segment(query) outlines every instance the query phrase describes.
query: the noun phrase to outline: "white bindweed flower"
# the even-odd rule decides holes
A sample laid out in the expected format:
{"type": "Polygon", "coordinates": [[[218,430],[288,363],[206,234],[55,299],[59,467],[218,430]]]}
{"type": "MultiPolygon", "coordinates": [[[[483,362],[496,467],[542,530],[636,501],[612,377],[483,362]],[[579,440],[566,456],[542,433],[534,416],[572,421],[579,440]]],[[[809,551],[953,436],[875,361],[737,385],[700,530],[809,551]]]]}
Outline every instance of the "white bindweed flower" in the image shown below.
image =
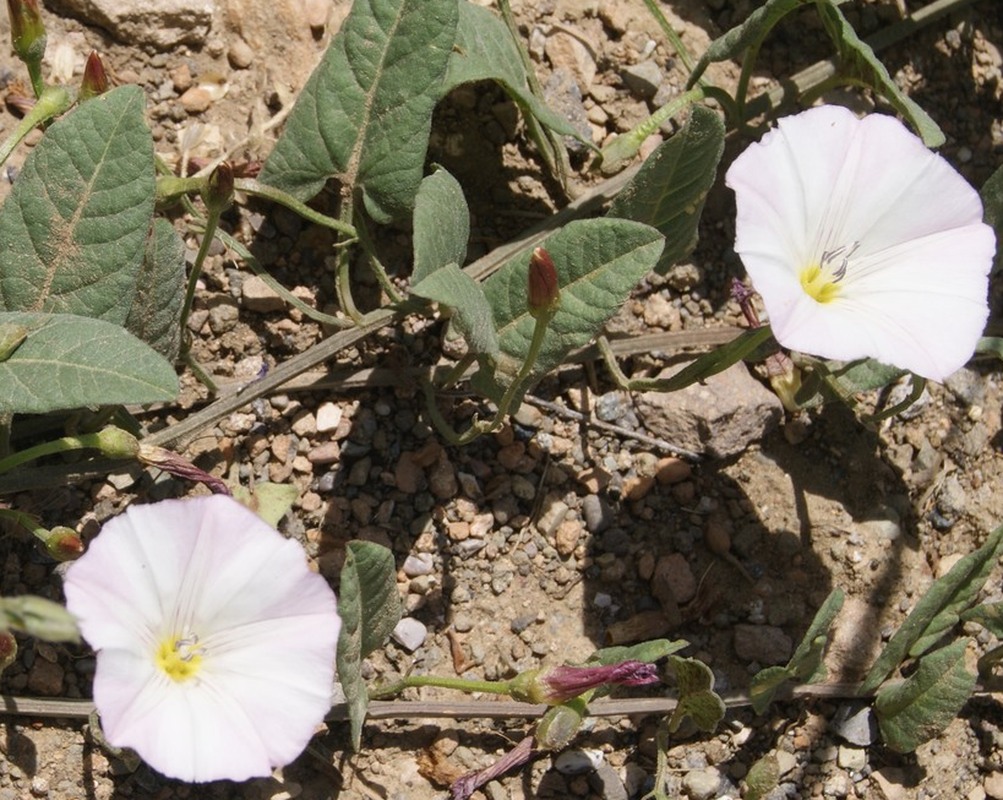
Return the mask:
{"type": "Polygon", "coordinates": [[[333,592],[322,577],[309,570],[302,547],[284,537],[231,497],[220,495],[134,506],[105,525],[86,553],[69,568],[64,586],[68,609],[79,618],[82,634],[98,654],[93,696],[107,740],[114,746],[131,748],[160,773],[187,781],[240,780],[271,774],[272,767],[287,764],[300,754],[329,709],[340,620],[333,592]]]}
{"type": "Polygon", "coordinates": [[[776,340],[789,349],[844,361],[867,357],[940,381],[965,364],[972,354],[988,317],[988,276],[996,249],[993,230],[982,222],[983,210],[979,195],[944,159],[929,150],[895,118],[876,114],[860,119],[843,107],[823,106],[778,121],[778,126],[736,158],[725,179],[737,195],[736,248],[765,306],[776,340]]]}

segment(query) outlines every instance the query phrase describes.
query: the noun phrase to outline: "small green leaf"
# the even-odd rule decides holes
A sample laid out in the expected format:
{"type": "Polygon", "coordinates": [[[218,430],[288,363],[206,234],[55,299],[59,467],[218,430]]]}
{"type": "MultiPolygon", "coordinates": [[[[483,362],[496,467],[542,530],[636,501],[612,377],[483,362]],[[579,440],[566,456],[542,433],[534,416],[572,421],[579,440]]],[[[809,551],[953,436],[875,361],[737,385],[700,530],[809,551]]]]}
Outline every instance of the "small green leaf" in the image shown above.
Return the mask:
{"type": "Polygon", "coordinates": [[[770,753],[757,760],[749,770],[744,780],[746,791],[742,793],[743,800],[760,800],[778,786],[780,777],[780,767],[776,756],[770,753]]]}
{"type": "Polygon", "coordinates": [[[617,646],[605,648],[596,651],[587,659],[586,664],[606,666],[621,663],[627,661],[639,661],[647,663],[654,663],[689,646],[689,642],[682,640],[657,639],[651,640],[628,646],[617,646]]]}
{"type": "Polygon", "coordinates": [[[888,102],[912,124],[928,148],[937,148],[946,141],[945,135],[933,119],[914,101],[901,90],[878,59],[869,45],[860,39],[842,12],[831,2],[817,4],[822,21],[838,50],[841,74],[863,82],[885,97],[888,102]]]}
{"type": "Polygon", "coordinates": [[[387,222],[410,211],[422,177],[434,105],[442,94],[442,84],[455,39],[458,13],[458,0],[355,0],[349,14],[299,96],[282,135],[265,164],[260,180],[305,201],[318,193],[328,178],[337,176],[347,192],[361,188],[368,213],[379,222],[387,222]]]}
{"type": "Polygon", "coordinates": [[[64,314],[20,313],[0,313],[0,323],[25,326],[31,332],[9,359],[0,364],[0,413],[43,413],[92,405],[132,404],[171,400],[177,395],[178,381],[172,365],[148,346],[118,325],[88,317],[64,314]]]}
{"type": "Polygon", "coordinates": [[[911,752],[943,731],[958,714],[971,695],[976,685],[976,676],[965,668],[965,651],[971,640],[962,639],[924,657],[913,675],[900,684],[884,687],[876,696],[875,707],[882,737],[890,748],[901,753],[911,752]]]}
{"type": "MultiPolygon", "coordinates": [[[[661,234],[649,226],[620,219],[591,219],[571,222],[541,243],[551,257],[559,274],[561,305],[549,324],[532,376],[534,380],[560,365],[571,351],[587,344],[625,301],[630,291],[655,265],[663,247],[661,234]]],[[[528,269],[532,249],[527,249],[510,260],[485,283],[484,291],[492,310],[501,350],[498,366],[507,383],[517,374],[528,353],[536,320],[530,315],[527,304],[528,269]]],[[[475,386],[493,400],[501,399],[494,375],[484,376],[481,370],[475,377],[475,386]]]]}
{"type": "Polygon", "coordinates": [[[392,553],[384,547],[370,542],[352,541],[347,544],[346,559],[341,574],[339,597],[339,613],[343,622],[337,649],[338,678],[344,690],[347,702],[353,748],[358,751],[361,740],[361,732],[368,705],[368,692],[361,674],[362,660],[371,652],[384,644],[400,618],[401,608],[396,586],[396,568],[392,553]]]}
{"type": "Polygon", "coordinates": [[[554,112],[530,90],[523,59],[505,23],[489,10],[466,0],[460,0],[456,41],[442,89],[443,96],[462,84],[491,80],[500,84],[525,113],[529,113],[545,126],[562,135],[571,136],[582,141],[581,134],[565,119],[554,112]]]}
{"type": "Polygon", "coordinates": [[[607,216],[634,220],[648,224],[660,231],[666,238],[665,248],[655,270],[662,274],[688,254],[697,244],[697,230],[707,193],[715,181],[717,166],[723,152],[725,127],[718,114],[703,106],[694,106],[684,127],[654,151],[631,182],[615,199],[607,216]]]}
{"type": "Polygon", "coordinates": [[[125,86],[95,98],[53,124],[28,158],[0,214],[0,310],[62,313],[93,317],[124,324],[136,294],[154,208],[154,160],[152,136],[144,118],[145,98],[139,87],[125,86]]]}
{"type": "Polygon", "coordinates": [[[759,671],[751,680],[749,693],[752,706],[756,714],[763,714],[771,703],[778,689],[785,683],[795,677],[791,669],[785,666],[772,666],[759,671]]]}
{"type": "Polygon", "coordinates": [[[166,219],[156,219],[153,227],[137,282],[137,288],[125,324],[127,329],[170,361],[175,361],[179,353],[181,337],[181,315],[185,293],[185,242],[166,219]]]}
{"type": "Polygon", "coordinates": [[[465,262],[469,233],[469,211],[460,185],[446,169],[438,166],[433,173],[422,180],[416,198],[413,218],[414,242],[414,268],[412,274],[412,284],[418,284],[436,270],[449,264],[461,265],[465,262]]]}
{"type": "Polygon", "coordinates": [[[466,340],[471,352],[494,357],[499,353],[498,339],[492,318],[491,309],[482,286],[455,264],[449,264],[432,273],[411,289],[413,294],[448,306],[455,311],[454,323],[466,340]]]}
{"type": "Polygon", "coordinates": [[[837,588],[832,590],[813,618],[812,622],[794,653],[787,666],[791,671],[793,677],[811,683],[824,679],[825,669],[822,661],[828,639],[829,629],[842,607],[845,595],[841,589],[837,588]]]}
{"type": "Polygon", "coordinates": [[[698,659],[689,659],[671,655],[668,661],[675,674],[679,693],[678,704],[669,722],[669,730],[673,732],[677,730],[685,717],[689,716],[700,730],[709,733],[713,732],[725,714],[726,707],[722,699],[713,691],[714,677],[709,667],[698,659]]]}
{"type": "Polygon", "coordinates": [[[958,561],[946,575],[936,581],[920,599],[910,615],[892,637],[872,667],[861,686],[860,694],[872,693],[894,671],[907,655],[917,657],[931,647],[952,627],[958,622],[960,614],[974,602],[1003,546],[1003,525],[993,531],[983,546],[958,561]]]}
{"type": "Polygon", "coordinates": [[[998,359],[1003,360],[1003,338],[999,337],[981,337],[976,346],[976,352],[996,356],[998,359]]]}
{"type": "Polygon", "coordinates": [[[998,602],[979,605],[970,609],[961,614],[960,619],[965,622],[974,622],[984,627],[998,638],[1003,639],[1003,602],[998,602]]]}
{"type": "Polygon", "coordinates": [[[273,527],[277,527],[280,521],[292,507],[298,496],[298,488],[293,484],[282,484],[271,482],[261,482],[248,489],[241,485],[229,485],[234,498],[253,511],[266,522],[273,527]]]}
{"type": "Polygon", "coordinates": [[[710,64],[737,59],[749,48],[758,45],[781,19],[796,8],[813,2],[813,0],[768,0],[765,4],[751,12],[742,24],[731,29],[710,43],[691,74],[687,83],[687,89],[694,86],[710,64]]]}

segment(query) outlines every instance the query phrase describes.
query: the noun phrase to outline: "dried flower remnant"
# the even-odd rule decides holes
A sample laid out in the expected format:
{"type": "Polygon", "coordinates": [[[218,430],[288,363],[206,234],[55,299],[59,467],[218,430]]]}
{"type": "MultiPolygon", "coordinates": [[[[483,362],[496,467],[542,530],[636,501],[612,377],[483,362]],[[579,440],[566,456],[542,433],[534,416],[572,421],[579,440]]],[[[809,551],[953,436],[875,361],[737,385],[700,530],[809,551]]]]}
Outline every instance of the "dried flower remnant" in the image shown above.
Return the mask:
{"type": "Polygon", "coordinates": [[[98,653],[93,696],[106,738],[113,746],[133,748],[148,764],[166,775],[188,781],[239,780],[269,775],[273,767],[289,763],[302,751],[329,708],[339,624],[335,597],[323,578],[309,570],[303,551],[229,496],[217,495],[134,506],[107,523],[86,554],[68,570],[65,587],[68,609],[79,618],[83,636],[98,653]]]}
{"type": "Polygon", "coordinates": [[[763,301],[774,335],[786,348],[842,361],[870,357],[940,382],[970,359],[988,316],[988,275],[995,252],[995,234],[982,222],[983,210],[978,194],[944,159],[930,151],[896,119],[877,114],[860,119],[844,107],[822,106],[778,121],[778,126],[737,158],[727,173],[726,183],[737,192],[736,249],[763,301]]]}
{"type": "Polygon", "coordinates": [[[598,687],[609,684],[628,686],[648,685],[659,682],[657,667],[653,664],[637,661],[626,661],[618,664],[593,666],[577,666],[563,665],[544,670],[530,670],[514,679],[510,694],[514,699],[534,703],[560,704],[598,687]]]}

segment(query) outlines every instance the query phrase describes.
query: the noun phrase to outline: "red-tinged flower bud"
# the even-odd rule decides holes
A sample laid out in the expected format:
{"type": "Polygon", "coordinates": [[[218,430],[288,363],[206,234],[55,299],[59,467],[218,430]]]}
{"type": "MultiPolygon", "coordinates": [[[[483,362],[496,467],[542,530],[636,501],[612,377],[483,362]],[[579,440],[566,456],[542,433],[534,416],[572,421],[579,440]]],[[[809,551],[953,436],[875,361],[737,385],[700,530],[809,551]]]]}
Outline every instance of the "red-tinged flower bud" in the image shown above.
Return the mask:
{"type": "Polygon", "coordinates": [[[537,319],[544,315],[552,315],[556,310],[560,302],[560,290],[557,272],[553,261],[546,249],[537,246],[532,253],[529,265],[528,278],[528,309],[530,314],[537,319]]]}
{"type": "Polygon", "coordinates": [[[137,458],[141,463],[159,468],[174,476],[202,483],[215,494],[223,494],[230,495],[231,491],[223,480],[200,469],[179,455],[164,448],[139,443],[137,458]]]}
{"type": "Polygon", "coordinates": [[[13,664],[16,659],[18,651],[17,643],[13,634],[9,631],[2,631],[0,634],[0,673],[13,664]]]}
{"type": "Polygon", "coordinates": [[[84,548],[83,543],[76,531],[70,528],[62,526],[57,526],[49,531],[49,535],[44,539],[44,546],[49,555],[60,562],[75,560],[83,554],[84,548]]]}
{"type": "Polygon", "coordinates": [[[467,800],[478,789],[516,767],[525,764],[532,758],[534,738],[529,735],[520,741],[514,748],[504,755],[493,764],[483,770],[472,772],[462,776],[453,783],[450,789],[450,800],[467,800]]]}
{"type": "Polygon", "coordinates": [[[644,685],[659,682],[656,665],[638,661],[627,661],[618,664],[597,666],[559,666],[545,671],[532,669],[513,679],[513,687],[510,693],[514,699],[526,702],[558,705],[605,684],[615,684],[627,686],[644,685]]]}
{"type": "Polygon", "coordinates": [[[18,57],[26,63],[33,62],[39,63],[43,57],[46,45],[46,32],[39,9],[38,0],[8,0],[8,6],[13,48],[18,57]]]}
{"type": "Polygon", "coordinates": [[[85,101],[106,92],[109,84],[102,60],[96,51],[92,51],[86,61],[84,72],[78,97],[80,101],[85,101]]]}
{"type": "Polygon", "coordinates": [[[202,194],[203,200],[210,211],[219,214],[226,210],[232,204],[234,193],[234,170],[229,161],[222,161],[208,176],[206,187],[202,194]]]}

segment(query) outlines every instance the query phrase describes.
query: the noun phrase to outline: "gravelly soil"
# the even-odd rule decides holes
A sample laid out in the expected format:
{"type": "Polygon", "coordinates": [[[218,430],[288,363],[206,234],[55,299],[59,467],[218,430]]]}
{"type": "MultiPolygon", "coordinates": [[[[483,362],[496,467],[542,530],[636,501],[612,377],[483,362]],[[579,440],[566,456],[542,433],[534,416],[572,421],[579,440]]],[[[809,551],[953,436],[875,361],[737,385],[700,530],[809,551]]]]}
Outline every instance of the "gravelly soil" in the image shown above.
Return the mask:
{"type": "MultiPolygon", "coordinates": [[[[1000,522],[1000,384],[993,365],[977,365],[933,389],[903,418],[871,431],[839,407],[784,421],[773,407],[728,459],[679,460],[656,441],[642,441],[644,403],[615,389],[602,370],[575,366],[540,384],[535,395],[619,427],[600,430],[567,414],[527,404],[505,430],[461,449],[446,446],[424,421],[418,388],[405,381],[382,386],[293,391],[256,401],[192,442],[186,453],[217,474],[295,483],[301,495],[282,529],[304,542],[322,574],[336,580],[347,539],[366,538],[394,548],[412,640],[392,642],[366,664],[374,682],[408,672],[502,679],[526,668],[584,659],[595,647],[636,634],[682,638],[713,669],[719,691],[740,698],[757,668],[785,661],[830,588],[849,594],[829,656],[831,681],[853,681],[931,582],[1000,522]]],[[[129,766],[92,744],[81,721],[8,719],[0,734],[0,798],[213,797],[441,798],[448,781],[499,756],[530,730],[527,721],[401,719],[367,724],[362,754],[349,754],[345,726],[336,721],[299,760],[274,780],[191,788],[129,766]]],[[[736,706],[713,737],[685,730],[671,740],[669,797],[739,796],[738,784],[753,761],[773,751],[784,769],[777,797],[1001,797],[1001,706],[993,695],[976,698],[944,733],[909,757],[844,741],[832,719],[848,702],[834,697],[783,702],[762,717],[736,706]]],[[[196,122],[205,125],[187,155],[210,158],[235,146],[235,157],[261,158],[270,146],[269,118],[294,96],[324,44],[278,3],[270,16],[235,2],[201,49],[149,54],[64,18],[49,16],[53,40],[100,48],[120,80],[141,82],[150,97],[150,117],[163,155],[180,157],[196,122]],[[226,79],[227,94],[192,114],[180,101],[187,71],[194,86],[226,79]],[[228,64],[237,17],[255,53],[247,69],[228,64]]],[[[978,186],[998,166],[1003,146],[1000,70],[1003,22],[998,4],[981,1],[884,53],[889,70],[948,132],[944,155],[978,186]]],[[[430,159],[446,165],[463,183],[472,213],[472,258],[487,252],[566,202],[522,137],[514,109],[493,86],[458,90],[438,111],[430,159]]],[[[584,109],[596,141],[635,123],[653,107],[622,76],[623,69],[651,58],[662,67],[662,92],[677,90],[686,80],[641,4],[556,2],[514,4],[544,83],[557,65],[583,70],[584,109]],[[560,35],[589,45],[576,52],[560,35]]],[[[221,380],[245,381],[321,339],[325,332],[294,310],[271,309],[223,249],[211,257],[192,319],[197,359],[221,380]]],[[[736,322],[726,285],[741,269],[730,247],[730,197],[719,186],[709,199],[701,242],[689,263],[640,287],[611,328],[624,333],[682,332],[736,322]]],[[[598,770],[566,775],[548,757],[485,789],[485,797],[639,797],[655,769],[657,715],[591,721],[574,744],[597,753],[598,770]]],[[[283,212],[257,205],[232,212],[225,224],[248,241],[277,278],[321,309],[333,302],[331,279],[322,269],[331,238],[283,212]]],[[[187,487],[137,470],[84,485],[19,495],[17,506],[93,535],[100,522],[132,500],[181,495],[187,487]]],[[[21,659],[2,676],[5,693],[86,698],[94,660],[85,651],[23,641],[21,659]]],[[[340,354],[334,367],[384,374],[439,357],[440,326],[415,319],[340,354]]],[[[821,39],[806,13],[780,31],[763,53],[761,84],[815,61],[821,39]]],[[[752,3],[673,2],[666,10],[694,51],[749,12],[752,3]]],[[[58,591],[51,568],[25,542],[3,542],[2,592],[58,591]]],[[[169,423],[205,402],[205,391],[187,376],[180,407],[146,417],[152,428],[169,423]]],[[[865,34],[895,20],[891,3],[851,9],[865,34]]],[[[388,229],[384,244],[393,271],[406,274],[407,233],[388,229]]],[[[659,368],[677,352],[639,354],[623,364],[633,375],[659,368]]],[[[476,409],[474,398],[458,398],[452,414],[458,423],[476,409]]],[[[442,690],[407,693],[410,701],[456,699],[442,690]]],[[[736,70],[726,65],[716,79],[734,82],[736,70]]],[[[998,575],[989,583],[991,599],[1001,599],[998,575]]],[[[582,170],[575,186],[596,181],[582,170]]],[[[995,643],[979,634],[980,651],[995,643]]]]}

